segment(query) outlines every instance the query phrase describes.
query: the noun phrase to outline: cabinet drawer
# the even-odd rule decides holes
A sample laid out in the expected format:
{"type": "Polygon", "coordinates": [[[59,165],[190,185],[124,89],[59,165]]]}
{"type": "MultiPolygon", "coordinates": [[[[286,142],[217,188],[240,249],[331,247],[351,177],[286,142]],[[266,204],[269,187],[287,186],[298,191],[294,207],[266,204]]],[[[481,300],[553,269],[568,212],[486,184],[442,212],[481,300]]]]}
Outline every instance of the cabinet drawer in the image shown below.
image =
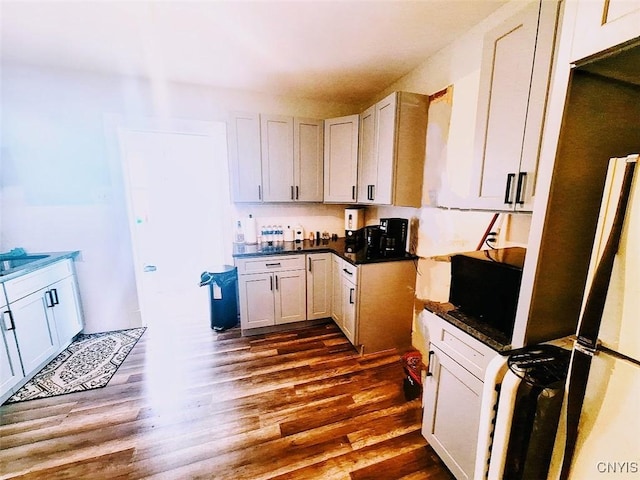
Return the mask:
{"type": "Polygon", "coordinates": [[[236,264],[239,274],[259,273],[276,271],[305,269],[305,255],[277,255],[279,256],[241,258],[236,260],[236,264]]]}
{"type": "Polygon", "coordinates": [[[358,267],[355,266],[343,260],[340,267],[341,269],[341,276],[345,279],[350,282],[356,287],[358,283],[358,267]]]}
{"type": "Polygon", "coordinates": [[[24,297],[29,294],[46,287],[62,279],[72,275],[73,271],[70,258],[61,261],[8,281],[4,283],[7,298],[10,303],[24,297]]]}
{"type": "Polygon", "coordinates": [[[426,312],[428,325],[429,339],[431,343],[455,360],[462,366],[478,378],[483,379],[487,367],[491,360],[500,354],[460,329],[450,324],[436,315],[430,312],[426,312]]]}

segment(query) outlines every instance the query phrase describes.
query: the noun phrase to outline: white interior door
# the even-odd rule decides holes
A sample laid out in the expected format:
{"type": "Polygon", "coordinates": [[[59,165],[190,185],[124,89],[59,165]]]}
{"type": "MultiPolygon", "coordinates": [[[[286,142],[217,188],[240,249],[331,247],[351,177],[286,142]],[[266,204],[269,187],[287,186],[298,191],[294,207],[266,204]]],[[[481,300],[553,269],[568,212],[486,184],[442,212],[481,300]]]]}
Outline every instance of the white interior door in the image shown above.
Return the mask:
{"type": "Polygon", "coordinates": [[[225,123],[214,123],[209,131],[201,133],[178,133],[158,131],[121,131],[121,139],[130,208],[130,218],[136,263],[136,276],[143,323],[148,325],[161,321],[172,322],[181,317],[202,318],[209,316],[208,289],[199,287],[200,274],[211,266],[231,262],[231,233],[227,227],[230,223],[230,208],[225,123]]]}

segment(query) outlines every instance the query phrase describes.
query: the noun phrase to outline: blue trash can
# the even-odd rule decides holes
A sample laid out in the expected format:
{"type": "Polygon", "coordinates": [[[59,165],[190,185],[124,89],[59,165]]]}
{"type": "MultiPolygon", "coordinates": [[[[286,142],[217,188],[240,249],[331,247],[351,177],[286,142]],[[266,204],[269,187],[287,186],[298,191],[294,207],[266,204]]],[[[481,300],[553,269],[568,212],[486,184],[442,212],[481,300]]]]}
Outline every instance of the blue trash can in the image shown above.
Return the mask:
{"type": "Polygon", "coordinates": [[[216,331],[223,331],[235,327],[238,323],[238,314],[237,267],[228,265],[219,265],[211,267],[206,271],[201,274],[200,286],[209,286],[210,314],[211,328],[216,331]]]}

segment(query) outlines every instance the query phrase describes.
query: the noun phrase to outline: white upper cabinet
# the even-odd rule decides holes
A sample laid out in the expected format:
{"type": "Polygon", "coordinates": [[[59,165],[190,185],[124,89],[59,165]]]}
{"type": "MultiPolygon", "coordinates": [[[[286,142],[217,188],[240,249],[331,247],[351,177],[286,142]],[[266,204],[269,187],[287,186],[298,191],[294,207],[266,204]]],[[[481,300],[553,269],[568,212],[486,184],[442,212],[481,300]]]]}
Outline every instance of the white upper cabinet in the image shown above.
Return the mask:
{"type": "Polygon", "coordinates": [[[293,201],[295,197],[293,149],[293,117],[270,115],[260,115],[262,156],[262,178],[263,200],[267,202],[280,202],[293,201]]]}
{"type": "Polygon", "coordinates": [[[576,61],[597,53],[604,51],[640,37],[640,0],[582,0],[577,3],[574,36],[571,55],[571,61],[576,61]]]}
{"type": "Polygon", "coordinates": [[[323,121],[314,119],[303,119],[287,116],[261,115],[262,175],[263,201],[268,202],[293,202],[297,201],[312,202],[322,202],[323,198],[323,121]]]}
{"type": "Polygon", "coordinates": [[[360,148],[357,203],[370,204],[420,207],[421,203],[427,122],[428,96],[404,92],[394,92],[363,112],[360,117],[360,148]]]}
{"type": "Polygon", "coordinates": [[[558,10],[558,3],[554,1],[535,2],[485,35],[484,43],[478,109],[472,194],[470,207],[478,209],[531,211],[535,192],[535,182],[553,51],[558,10]]]}
{"type": "Polygon", "coordinates": [[[359,114],[325,120],[324,129],[324,201],[335,203],[356,203],[356,196],[358,165],[358,144],[359,114]]]}
{"type": "Polygon", "coordinates": [[[358,182],[357,197],[358,202],[366,204],[373,203],[372,196],[372,189],[375,185],[377,181],[377,163],[375,147],[376,147],[376,128],[375,121],[376,111],[375,104],[366,110],[360,115],[359,136],[358,182]]]}
{"type": "Polygon", "coordinates": [[[262,202],[262,176],[260,146],[260,118],[258,114],[248,113],[233,113],[228,123],[228,147],[231,188],[233,202],[262,202]]]}
{"type": "Polygon", "coordinates": [[[324,149],[323,120],[294,118],[294,168],[295,200],[307,202],[322,202],[324,193],[323,171],[324,163],[323,153],[324,149]]]}
{"type": "Polygon", "coordinates": [[[256,114],[234,114],[230,120],[228,136],[232,198],[234,202],[323,202],[323,120],[301,119],[288,116],[256,114]]]}

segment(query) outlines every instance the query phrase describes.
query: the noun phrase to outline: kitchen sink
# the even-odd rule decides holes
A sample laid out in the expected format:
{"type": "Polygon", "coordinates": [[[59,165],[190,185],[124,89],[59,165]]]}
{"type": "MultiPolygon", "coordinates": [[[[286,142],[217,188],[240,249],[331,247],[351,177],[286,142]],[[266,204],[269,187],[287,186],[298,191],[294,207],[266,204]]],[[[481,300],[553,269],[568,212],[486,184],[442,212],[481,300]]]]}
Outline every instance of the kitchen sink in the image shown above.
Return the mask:
{"type": "Polygon", "coordinates": [[[0,256],[0,275],[5,275],[13,272],[35,261],[43,259],[48,257],[51,255],[30,255],[10,256],[0,256]]]}

